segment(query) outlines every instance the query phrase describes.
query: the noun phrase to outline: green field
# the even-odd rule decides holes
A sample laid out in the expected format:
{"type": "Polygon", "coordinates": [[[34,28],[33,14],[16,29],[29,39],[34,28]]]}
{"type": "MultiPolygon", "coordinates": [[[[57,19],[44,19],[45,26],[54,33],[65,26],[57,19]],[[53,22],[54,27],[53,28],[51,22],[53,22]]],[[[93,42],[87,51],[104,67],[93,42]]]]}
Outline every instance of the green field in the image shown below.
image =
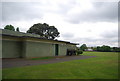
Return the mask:
{"type": "Polygon", "coordinates": [[[118,53],[112,52],[84,52],[83,55],[88,55],[97,56],[97,57],[85,59],[80,60],[76,60],[65,62],[50,64],[39,65],[33,66],[28,66],[16,68],[13,68],[3,69],[3,79],[118,79],[118,53]]]}

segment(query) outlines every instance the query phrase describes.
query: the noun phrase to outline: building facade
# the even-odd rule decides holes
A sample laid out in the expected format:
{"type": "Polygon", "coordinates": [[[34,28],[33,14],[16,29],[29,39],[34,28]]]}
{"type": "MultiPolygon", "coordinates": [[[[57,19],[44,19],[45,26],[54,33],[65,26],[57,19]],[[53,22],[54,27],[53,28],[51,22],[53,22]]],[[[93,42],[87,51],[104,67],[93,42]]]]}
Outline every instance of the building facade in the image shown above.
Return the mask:
{"type": "Polygon", "coordinates": [[[1,29],[2,33],[1,37],[2,36],[1,42],[2,40],[2,58],[27,58],[38,57],[53,56],[62,56],[67,55],[67,50],[69,49],[76,50],[76,46],[77,44],[64,41],[54,40],[47,39],[43,38],[38,35],[34,34],[31,34],[19,32],[14,31],[6,30],[1,29]]]}

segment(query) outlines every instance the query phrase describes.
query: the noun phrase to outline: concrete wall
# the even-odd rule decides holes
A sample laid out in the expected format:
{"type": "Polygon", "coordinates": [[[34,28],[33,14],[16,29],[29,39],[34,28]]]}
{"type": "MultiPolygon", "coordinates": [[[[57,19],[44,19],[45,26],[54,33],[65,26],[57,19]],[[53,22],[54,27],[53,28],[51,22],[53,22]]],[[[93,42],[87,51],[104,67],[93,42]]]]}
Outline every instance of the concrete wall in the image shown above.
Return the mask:
{"type": "Polygon", "coordinates": [[[37,42],[26,41],[25,46],[26,46],[25,49],[26,47],[25,52],[25,57],[29,58],[30,57],[37,57],[50,56],[55,56],[55,49],[54,51],[55,47],[54,49],[54,44],[49,43],[37,42]]]}
{"type": "Polygon", "coordinates": [[[17,58],[21,57],[21,53],[22,55],[21,51],[22,47],[21,48],[22,42],[18,41],[7,40],[3,40],[2,43],[2,57],[5,58],[17,58]]]}
{"type": "Polygon", "coordinates": [[[67,49],[66,44],[59,44],[59,51],[58,56],[62,56],[66,55],[67,49]]]}
{"type": "Polygon", "coordinates": [[[4,38],[3,36],[2,43],[2,58],[17,58],[21,57],[25,58],[38,57],[51,56],[55,56],[55,44],[56,44],[60,45],[58,47],[59,52],[58,50],[58,56],[62,56],[66,55],[67,49],[76,49],[76,46],[71,44],[67,44],[59,42],[56,42],[55,40],[55,42],[51,40],[52,41],[40,39],[26,38],[13,37],[5,36],[4,38]]]}
{"type": "Polygon", "coordinates": [[[67,51],[67,49],[75,49],[76,51],[76,45],[66,44],[59,44],[59,56],[61,56],[66,55],[67,51]]]}
{"type": "MultiPolygon", "coordinates": [[[[1,40],[0,41],[0,58],[3,58],[2,57],[2,40],[1,40]]],[[[0,60],[1,60],[2,59],[0,59],[0,60]]],[[[1,37],[0,38],[1,39],[1,37]]]]}
{"type": "Polygon", "coordinates": [[[67,49],[76,49],[76,45],[67,44],[67,46],[66,44],[67,49]]]}

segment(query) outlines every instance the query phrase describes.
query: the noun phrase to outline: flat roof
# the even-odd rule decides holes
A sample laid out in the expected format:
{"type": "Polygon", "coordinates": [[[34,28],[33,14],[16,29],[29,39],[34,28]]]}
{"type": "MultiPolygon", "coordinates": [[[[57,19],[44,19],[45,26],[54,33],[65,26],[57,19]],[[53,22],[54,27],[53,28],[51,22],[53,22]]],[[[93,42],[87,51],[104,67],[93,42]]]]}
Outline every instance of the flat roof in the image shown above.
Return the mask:
{"type": "MultiPolygon", "coordinates": [[[[79,45],[78,43],[73,43],[66,41],[58,40],[54,39],[56,40],[49,39],[45,39],[47,38],[41,37],[41,36],[36,34],[26,33],[14,31],[9,30],[5,29],[0,29],[1,32],[2,30],[2,36],[8,36],[13,37],[26,38],[35,38],[39,39],[50,40],[54,41],[61,42],[68,44],[79,45]]],[[[1,33],[0,32],[0,34],[1,34],[1,33]]]]}

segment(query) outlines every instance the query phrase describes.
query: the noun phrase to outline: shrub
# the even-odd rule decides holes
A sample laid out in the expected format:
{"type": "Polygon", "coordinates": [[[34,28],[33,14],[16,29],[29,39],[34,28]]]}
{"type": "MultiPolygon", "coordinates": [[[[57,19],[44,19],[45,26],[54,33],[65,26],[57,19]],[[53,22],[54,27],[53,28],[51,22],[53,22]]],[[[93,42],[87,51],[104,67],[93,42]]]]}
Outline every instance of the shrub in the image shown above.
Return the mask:
{"type": "Polygon", "coordinates": [[[82,54],[84,52],[81,50],[77,50],[77,55],[82,54]]]}

